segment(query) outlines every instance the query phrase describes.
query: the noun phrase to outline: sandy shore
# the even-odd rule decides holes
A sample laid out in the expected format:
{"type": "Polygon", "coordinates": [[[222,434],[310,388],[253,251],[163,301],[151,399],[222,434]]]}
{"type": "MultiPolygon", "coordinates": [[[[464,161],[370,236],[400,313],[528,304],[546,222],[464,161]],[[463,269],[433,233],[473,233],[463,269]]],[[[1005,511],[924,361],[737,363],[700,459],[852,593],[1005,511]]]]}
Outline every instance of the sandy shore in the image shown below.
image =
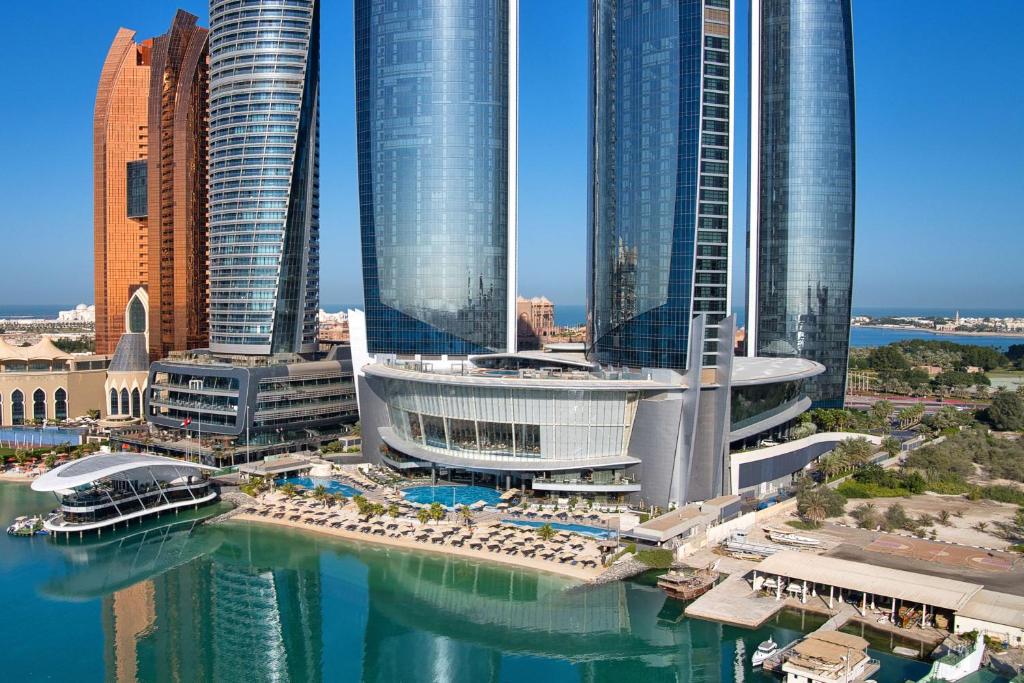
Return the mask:
{"type": "Polygon", "coordinates": [[[5,474],[0,474],[0,482],[23,483],[30,483],[34,481],[36,477],[22,474],[20,475],[12,475],[4,473],[5,474]]]}
{"type": "Polygon", "coordinates": [[[302,523],[250,514],[240,513],[232,517],[231,521],[239,521],[284,526],[352,541],[391,546],[412,551],[423,551],[497,563],[539,571],[543,571],[586,582],[592,581],[602,573],[603,569],[591,569],[565,564],[551,562],[541,559],[492,553],[487,551],[429,543],[421,543],[407,539],[382,536],[375,536],[328,527],[313,526],[302,523]]]}

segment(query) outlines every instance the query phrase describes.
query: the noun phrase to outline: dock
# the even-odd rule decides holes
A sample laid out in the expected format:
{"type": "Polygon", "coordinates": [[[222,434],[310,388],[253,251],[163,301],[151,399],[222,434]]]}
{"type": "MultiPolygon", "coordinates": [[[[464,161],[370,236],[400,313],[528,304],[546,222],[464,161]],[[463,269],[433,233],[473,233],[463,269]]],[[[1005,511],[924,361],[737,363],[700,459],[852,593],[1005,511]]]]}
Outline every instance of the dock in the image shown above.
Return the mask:
{"type": "Polygon", "coordinates": [[[785,606],[785,602],[769,597],[758,596],[742,575],[732,575],[720,583],[713,589],[690,604],[684,612],[687,617],[696,618],[749,628],[757,628],[770,619],[785,606]]]}

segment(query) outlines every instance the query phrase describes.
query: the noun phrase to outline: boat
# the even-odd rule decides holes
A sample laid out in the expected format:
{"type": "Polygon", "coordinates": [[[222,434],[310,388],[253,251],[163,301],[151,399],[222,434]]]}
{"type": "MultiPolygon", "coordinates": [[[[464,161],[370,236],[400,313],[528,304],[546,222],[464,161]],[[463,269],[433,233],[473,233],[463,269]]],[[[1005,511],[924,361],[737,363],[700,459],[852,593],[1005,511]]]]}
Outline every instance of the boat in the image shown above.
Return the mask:
{"type": "Polygon", "coordinates": [[[759,667],[768,659],[779,652],[779,646],[771,637],[769,639],[760,643],[752,655],[751,660],[752,667],[759,667]]]}
{"type": "Polygon", "coordinates": [[[769,530],[769,537],[773,542],[791,545],[809,547],[818,547],[823,544],[820,540],[800,535],[769,530]]]}
{"type": "Polygon", "coordinates": [[[26,516],[19,516],[7,528],[6,530],[9,535],[26,537],[36,535],[47,535],[48,533],[43,527],[43,521],[41,517],[35,516],[30,517],[26,516]]]}
{"type": "Polygon", "coordinates": [[[917,658],[920,654],[918,651],[908,647],[902,646],[895,646],[892,650],[893,653],[900,656],[912,658],[917,658]]]}
{"type": "Polygon", "coordinates": [[[717,569],[718,563],[717,561],[705,568],[689,572],[672,570],[658,578],[657,586],[667,593],[670,597],[681,600],[691,600],[707,593],[715,584],[719,576],[717,569]]]}

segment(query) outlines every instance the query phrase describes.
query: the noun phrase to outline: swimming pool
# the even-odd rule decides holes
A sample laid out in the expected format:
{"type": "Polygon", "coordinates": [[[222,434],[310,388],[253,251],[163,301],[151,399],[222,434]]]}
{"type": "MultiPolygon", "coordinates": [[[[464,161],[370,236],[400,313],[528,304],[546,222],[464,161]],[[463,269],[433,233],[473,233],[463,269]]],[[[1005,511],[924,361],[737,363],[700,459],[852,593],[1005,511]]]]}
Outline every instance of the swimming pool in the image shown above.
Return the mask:
{"type": "Polygon", "coordinates": [[[340,494],[345,496],[351,498],[362,493],[361,491],[332,479],[323,477],[292,477],[276,480],[275,483],[278,487],[289,482],[299,488],[311,490],[319,485],[323,485],[330,494],[340,494]]]}
{"type": "Polygon", "coordinates": [[[538,528],[548,524],[557,531],[566,531],[601,539],[606,539],[612,537],[613,533],[605,528],[584,525],[537,521],[531,520],[503,519],[502,523],[538,528]]]}
{"type": "Polygon", "coordinates": [[[402,493],[408,501],[413,503],[430,504],[437,501],[447,508],[453,509],[459,506],[470,506],[482,500],[489,506],[494,506],[501,502],[501,492],[486,487],[474,486],[419,486],[403,489],[402,493]]]}
{"type": "Polygon", "coordinates": [[[0,445],[15,448],[30,448],[46,446],[65,445],[77,446],[83,442],[83,432],[79,430],[62,428],[4,427],[0,429],[0,445]]]}

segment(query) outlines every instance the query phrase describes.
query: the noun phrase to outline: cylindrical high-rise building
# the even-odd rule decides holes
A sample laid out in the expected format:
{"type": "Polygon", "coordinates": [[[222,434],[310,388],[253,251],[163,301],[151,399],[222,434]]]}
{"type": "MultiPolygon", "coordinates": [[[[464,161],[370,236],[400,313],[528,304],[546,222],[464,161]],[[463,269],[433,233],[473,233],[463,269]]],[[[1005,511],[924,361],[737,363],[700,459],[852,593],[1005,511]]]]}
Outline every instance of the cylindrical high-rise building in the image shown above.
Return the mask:
{"type": "MultiPolygon", "coordinates": [[[[631,367],[686,369],[693,317],[705,313],[712,329],[730,312],[730,257],[733,129],[733,13],[729,0],[591,0],[588,294],[590,355],[599,362],[631,367]]],[[[707,341],[704,363],[715,364],[715,341],[707,341]]]]}
{"type": "Polygon", "coordinates": [[[749,289],[747,297],[747,342],[749,355],[806,358],[825,364],[827,372],[807,381],[805,388],[817,407],[841,407],[844,401],[848,357],[853,267],[855,202],[855,106],[851,0],[751,0],[751,87],[749,243],[749,289]]]}
{"type": "Polygon", "coordinates": [[[213,352],[248,354],[300,353],[316,350],[319,262],[319,144],[318,121],[319,71],[319,0],[212,0],[210,7],[209,186],[209,217],[210,347],[213,352]]]}
{"type": "Polygon", "coordinates": [[[367,348],[370,354],[468,354],[516,349],[516,218],[517,42],[518,0],[421,0],[411,3],[386,0],[355,0],[356,101],[360,206],[367,348]]]}

